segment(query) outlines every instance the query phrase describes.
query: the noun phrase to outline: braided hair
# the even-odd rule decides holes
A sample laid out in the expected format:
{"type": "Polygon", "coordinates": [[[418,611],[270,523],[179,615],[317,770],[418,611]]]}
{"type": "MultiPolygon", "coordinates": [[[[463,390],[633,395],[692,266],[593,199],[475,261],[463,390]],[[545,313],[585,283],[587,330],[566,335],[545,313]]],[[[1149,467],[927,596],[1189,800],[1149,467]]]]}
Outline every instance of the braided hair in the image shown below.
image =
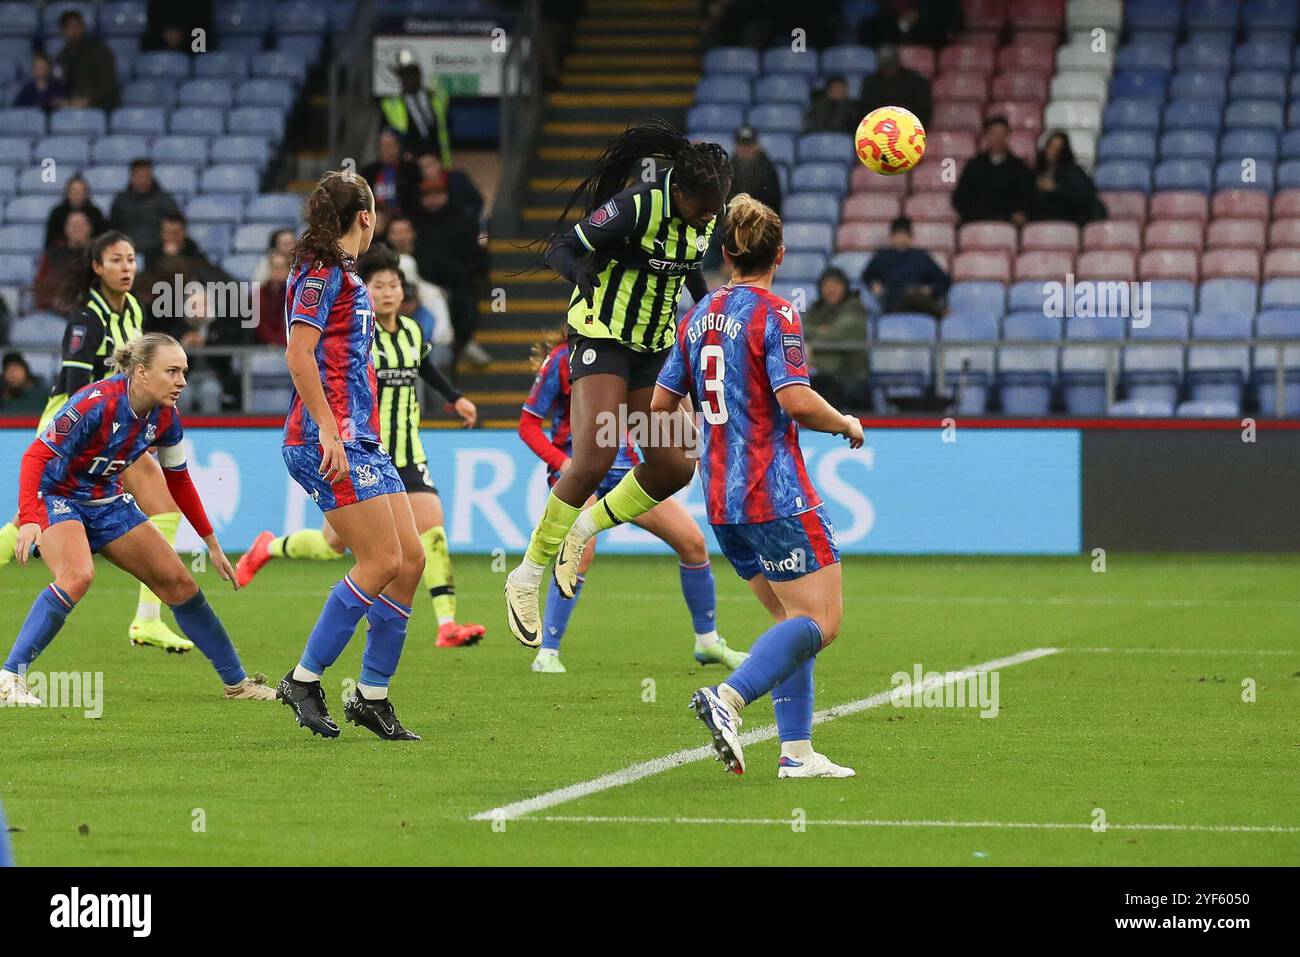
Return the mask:
{"type": "Polygon", "coordinates": [[[547,239],[548,244],[564,232],[569,213],[577,205],[586,216],[626,187],[629,179],[647,158],[670,164],[674,171],[674,183],[687,194],[699,197],[717,197],[724,202],[731,187],[732,167],[727,151],[716,142],[693,143],[671,124],[658,117],[651,117],[632,125],[608,144],[596,160],[592,173],[575,188],[547,239]]]}

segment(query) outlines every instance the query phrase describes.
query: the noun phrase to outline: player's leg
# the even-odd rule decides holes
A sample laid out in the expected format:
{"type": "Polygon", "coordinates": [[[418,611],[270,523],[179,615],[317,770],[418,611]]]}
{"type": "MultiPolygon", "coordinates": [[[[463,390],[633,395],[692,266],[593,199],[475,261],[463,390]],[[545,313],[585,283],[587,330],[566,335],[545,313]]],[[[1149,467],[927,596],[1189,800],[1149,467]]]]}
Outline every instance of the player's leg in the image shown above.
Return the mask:
{"type": "MultiPolygon", "coordinates": [[[[541,646],[536,657],[530,665],[530,670],[536,673],[559,674],[568,672],[559,657],[559,650],[585,581],[585,576],[595,556],[595,540],[588,543],[578,562],[578,570],[572,595],[566,597],[559,589],[553,576],[549,582],[544,613],[541,646]]],[[[597,496],[593,496],[587,503],[595,502],[597,496]]]]}
{"type": "Polygon", "coordinates": [[[695,638],[694,657],[701,664],[721,663],[733,669],[745,659],[744,653],[729,648],[716,631],[716,587],[704,534],[684,506],[674,498],[669,498],[644,514],[633,519],[633,523],[653,534],[674,549],[679,559],[679,574],[682,593],[691,615],[695,638]]]}
{"type": "MultiPolygon", "coordinates": [[[[572,381],[570,411],[573,450],[570,464],[548,495],[540,521],[532,532],[524,559],[507,577],[505,587],[509,627],[518,640],[526,646],[536,647],[541,644],[538,593],[543,574],[579,514],[582,503],[586,502],[612,467],[621,439],[618,428],[609,428],[610,417],[618,418],[619,409],[628,399],[626,371],[584,375],[572,381]]],[[[604,353],[616,362],[625,362],[627,349],[611,344],[604,353]]]]}
{"type": "MultiPolygon", "coordinates": [[[[403,741],[419,741],[420,736],[404,728],[398,720],[388,696],[388,687],[397,669],[405,642],[412,609],[411,605],[424,568],[425,558],[408,495],[402,491],[375,499],[389,508],[389,524],[393,528],[397,542],[400,565],[389,584],[380,592],[366,613],[368,627],[360,677],[354,693],[345,703],[345,718],[351,723],[367,728],[384,740],[403,741]]],[[[348,531],[341,527],[337,529],[344,540],[348,540],[348,531]]]]}
{"type": "Polygon", "coordinates": [[[42,532],[40,544],[42,557],[53,574],[55,580],[41,591],[19,629],[17,637],[0,671],[0,702],[36,706],[41,703],[26,687],[25,679],[27,668],[53,640],[76,604],[88,591],[94,577],[93,559],[85,527],[78,521],[70,520],[51,525],[42,532]]]}
{"type": "MultiPolygon", "coordinates": [[[[596,504],[585,509],[574,521],[559,550],[556,561],[555,576],[562,592],[571,594],[574,568],[571,556],[581,555],[587,541],[598,533],[643,515],[687,485],[694,473],[695,462],[686,455],[685,442],[687,423],[680,412],[670,420],[658,420],[651,440],[641,445],[645,461],[626,474],[618,484],[596,504]]],[[[653,375],[647,385],[630,389],[627,395],[628,422],[650,421],[650,403],[653,392],[653,375]]]]}
{"type": "Polygon", "coordinates": [[[260,570],[272,559],[283,558],[322,561],[342,559],[346,550],[326,521],[321,529],[305,529],[278,536],[268,530],[260,533],[235,565],[236,580],[240,587],[246,587],[260,570]]]}
{"type": "MultiPolygon", "coordinates": [[[[173,549],[182,515],[168,492],[162,470],[153,455],[144,455],[122,473],[123,489],[134,497],[137,504],[164,539],[168,547],[173,549]]],[[[161,604],[158,596],[142,584],[135,618],[128,629],[132,643],[141,646],[150,645],[172,652],[181,653],[193,650],[193,643],[175,634],[161,619],[161,604]]]]}
{"type": "MultiPolygon", "coordinates": [[[[16,513],[10,521],[0,527],[0,568],[14,558],[19,529],[19,517],[16,513]]],[[[49,398],[40,418],[36,429],[35,436],[40,436],[54,416],[68,400],[69,396],[65,394],[58,394],[49,398]]]]}
{"type": "MultiPolygon", "coordinates": [[[[225,686],[225,698],[232,700],[275,700],[274,690],[267,686],[264,674],[249,678],[225,628],[185,565],[152,523],[145,521],[140,513],[138,523],[122,534],[103,545],[100,551],[111,562],[136,578],[171,608],[178,624],[187,636],[211,662],[225,686]]],[[[134,505],[122,504],[122,508],[136,509],[134,505]]]]}
{"type": "Polygon", "coordinates": [[[414,517],[425,560],[422,582],[430,597],[438,623],[437,647],[456,647],[476,644],[485,634],[484,626],[475,623],[457,624],[456,619],[456,601],[454,581],[441,501],[436,491],[412,491],[408,490],[409,504],[414,517]]]}

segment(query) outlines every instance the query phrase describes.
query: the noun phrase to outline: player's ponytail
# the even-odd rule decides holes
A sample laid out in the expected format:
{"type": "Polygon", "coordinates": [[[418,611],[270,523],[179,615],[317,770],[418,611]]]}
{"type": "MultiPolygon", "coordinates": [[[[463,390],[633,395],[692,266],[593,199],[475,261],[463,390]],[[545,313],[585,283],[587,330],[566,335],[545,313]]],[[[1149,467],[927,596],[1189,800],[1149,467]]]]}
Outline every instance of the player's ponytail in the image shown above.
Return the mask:
{"type": "Polygon", "coordinates": [[[534,372],[538,372],[556,345],[565,340],[568,328],[567,323],[550,330],[539,340],[532,345],[530,356],[530,365],[534,372]]]}
{"type": "Polygon", "coordinates": [[[295,267],[304,262],[329,266],[340,265],[346,256],[338,243],[351,228],[359,212],[371,210],[373,203],[371,191],[364,178],[350,171],[331,171],[324,174],[307,200],[307,228],[295,243],[291,251],[291,266],[295,267]]]}
{"type": "Polygon", "coordinates": [[[723,250],[732,262],[738,275],[751,276],[763,274],[773,266],[782,241],[782,221],[773,209],[745,192],[732,198],[727,207],[723,238],[723,250]]]}
{"type": "Polygon", "coordinates": [[[115,348],[112,357],[112,367],[116,373],[130,375],[137,366],[149,367],[159,348],[170,345],[180,348],[180,343],[170,335],[158,332],[149,332],[141,335],[115,348]]]}

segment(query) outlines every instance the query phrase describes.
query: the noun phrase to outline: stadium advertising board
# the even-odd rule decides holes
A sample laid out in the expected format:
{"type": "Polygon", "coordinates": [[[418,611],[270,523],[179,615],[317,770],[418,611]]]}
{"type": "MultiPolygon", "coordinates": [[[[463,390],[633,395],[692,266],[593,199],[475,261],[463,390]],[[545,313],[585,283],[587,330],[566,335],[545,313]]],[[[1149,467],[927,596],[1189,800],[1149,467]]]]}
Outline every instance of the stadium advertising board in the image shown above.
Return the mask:
{"type": "Polygon", "coordinates": [[[438,77],[449,96],[496,97],[501,95],[503,59],[509,48],[509,36],[505,22],[491,17],[467,19],[407,17],[382,20],[373,39],[373,84],[375,95],[386,96],[398,93],[400,89],[395,67],[404,51],[412,56],[425,77],[438,77]]]}

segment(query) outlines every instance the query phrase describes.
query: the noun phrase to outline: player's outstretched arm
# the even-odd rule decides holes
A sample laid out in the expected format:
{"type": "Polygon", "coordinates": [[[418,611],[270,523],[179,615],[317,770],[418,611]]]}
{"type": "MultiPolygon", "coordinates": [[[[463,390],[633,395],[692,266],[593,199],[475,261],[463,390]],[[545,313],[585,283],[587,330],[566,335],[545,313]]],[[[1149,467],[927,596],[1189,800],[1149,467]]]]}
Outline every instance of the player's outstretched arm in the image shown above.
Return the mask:
{"type": "Polygon", "coordinates": [[[859,448],[865,443],[861,423],[856,417],[841,413],[832,406],[809,385],[793,384],[782,388],[776,393],[779,404],[799,425],[812,430],[843,436],[848,439],[851,448],[859,448]]]}

